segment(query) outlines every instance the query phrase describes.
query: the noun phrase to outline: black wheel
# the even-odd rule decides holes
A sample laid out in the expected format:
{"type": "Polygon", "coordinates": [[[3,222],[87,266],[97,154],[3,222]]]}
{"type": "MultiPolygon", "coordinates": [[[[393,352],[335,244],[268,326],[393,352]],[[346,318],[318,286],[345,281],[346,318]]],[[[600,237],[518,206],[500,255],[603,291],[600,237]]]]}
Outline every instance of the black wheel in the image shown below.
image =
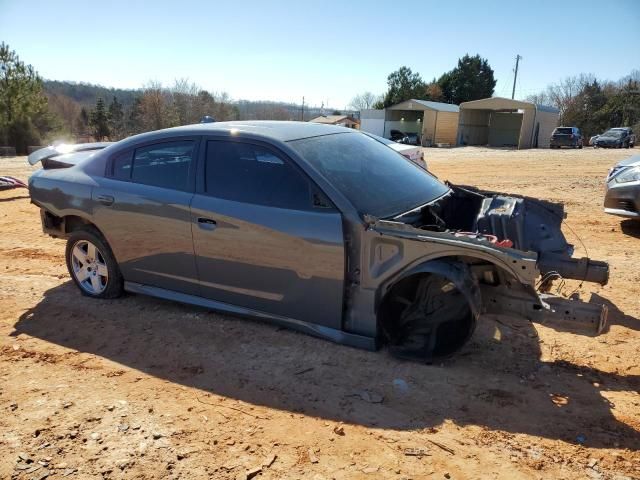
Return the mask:
{"type": "Polygon", "coordinates": [[[69,273],[83,295],[95,298],[111,299],[119,297],[123,291],[123,279],[119,267],[107,242],[98,231],[90,227],[85,227],[71,233],[67,241],[65,256],[69,273]]]}
{"type": "Polygon", "coordinates": [[[630,147],[630,143],[628,142],[627,141],[625,148],[629,149],[630,147]]]}

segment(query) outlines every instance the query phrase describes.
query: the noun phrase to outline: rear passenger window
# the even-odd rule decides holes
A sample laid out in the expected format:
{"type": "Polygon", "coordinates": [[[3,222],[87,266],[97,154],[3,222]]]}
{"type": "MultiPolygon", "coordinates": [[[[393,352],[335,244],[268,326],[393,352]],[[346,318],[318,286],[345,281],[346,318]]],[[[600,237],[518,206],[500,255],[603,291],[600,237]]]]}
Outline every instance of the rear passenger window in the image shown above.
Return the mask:
{"type": "Polygon", "coordinates": [[[312,207],[309,184],[306,178],[291,165],[265,147],[237,142],[225,141],[208,141],[206,154],[205,187],[207,193],[216,197],[235,201],[290,209],[307,210],[312,207]]]}
{"type": "Polygon", "coordinates": [[[117,155],[112,161],[112,177],[119,180],[130,180],[131,176],[131,168],[132,152],[126,152],[126,153],[117,155]]]}
{"type": "Polygon", "coordinates": [[[152,145],[136,149],[133,160],[131,181],[138,183],[179,190],[189,190],[189,174],[193,164],[193,157],[195,142],[191,141],[177,141],[152,145]]]}

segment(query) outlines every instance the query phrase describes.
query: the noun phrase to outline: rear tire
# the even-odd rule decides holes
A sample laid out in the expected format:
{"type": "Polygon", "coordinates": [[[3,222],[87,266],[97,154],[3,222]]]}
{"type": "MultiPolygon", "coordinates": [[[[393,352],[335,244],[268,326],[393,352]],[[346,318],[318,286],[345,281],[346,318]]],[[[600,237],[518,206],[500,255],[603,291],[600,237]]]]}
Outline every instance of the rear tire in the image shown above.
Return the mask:
{"type": "Polygon", "coordinates": [[[65,256],[68,270],[72,279],[83,295],[94,298],[111,299],[121,296],[123,292],[123,278],[116,260],[107,242],[95,228],[89,227],[84,227],[72,232],[67,241],[65,256]]]}

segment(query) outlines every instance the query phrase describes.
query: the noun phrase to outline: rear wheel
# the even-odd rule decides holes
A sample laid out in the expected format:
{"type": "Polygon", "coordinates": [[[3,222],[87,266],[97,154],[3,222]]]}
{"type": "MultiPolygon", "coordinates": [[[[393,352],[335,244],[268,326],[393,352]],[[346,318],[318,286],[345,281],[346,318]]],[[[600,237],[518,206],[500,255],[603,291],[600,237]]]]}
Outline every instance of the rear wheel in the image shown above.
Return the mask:
{"type": "Polygon", "coordinates": [[[66,261],[69,273],[83,295],[95,298],[116,298],[123,293],[123,279],[119,268],[109,246],[99,232],[92,228],[84,228],[72,232],[67,242],[66,251],[66,261]]]}

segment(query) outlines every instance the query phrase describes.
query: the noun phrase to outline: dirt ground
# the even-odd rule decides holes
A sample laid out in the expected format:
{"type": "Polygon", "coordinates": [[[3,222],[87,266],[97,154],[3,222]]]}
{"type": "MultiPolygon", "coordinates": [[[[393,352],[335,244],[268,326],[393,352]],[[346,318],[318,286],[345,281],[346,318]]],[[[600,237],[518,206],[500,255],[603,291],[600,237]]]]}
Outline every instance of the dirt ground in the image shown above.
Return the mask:
{"type": "MultiPolygon", "coordinates": [[[[39,215],[23,189],[0,193],[0,479],[60,478],[193,479],[279,478],[510,479],[640,479],[640,226],[602,213],[603,181],[609,167],[632,152],[626,150],[522,151],[461,148],[425,150],[430,167],[441,179],[564,202],[569,214],[565,233],[576,246],[576,253],[611,262],[611,282],[605,287],[587,284],[577,289],[584,300],[608,305],[610,325],[604,334],[592,339],[515,319],[482,322],[471,343],[458,356],[441,365],[429,366],[397,361],[385,351],[368,352],[340,346],[272,326],[133,294],[114,301],[94,301],[81,296],[70,280],[63,261],[64,242],[41,234],[39,215]]],[[[23,158],[0,158],[0,172],[25,178],[31,173],[23,158]]],[[[579,285],[568,281],[562,292],[570,294],[579,285]]]]}

